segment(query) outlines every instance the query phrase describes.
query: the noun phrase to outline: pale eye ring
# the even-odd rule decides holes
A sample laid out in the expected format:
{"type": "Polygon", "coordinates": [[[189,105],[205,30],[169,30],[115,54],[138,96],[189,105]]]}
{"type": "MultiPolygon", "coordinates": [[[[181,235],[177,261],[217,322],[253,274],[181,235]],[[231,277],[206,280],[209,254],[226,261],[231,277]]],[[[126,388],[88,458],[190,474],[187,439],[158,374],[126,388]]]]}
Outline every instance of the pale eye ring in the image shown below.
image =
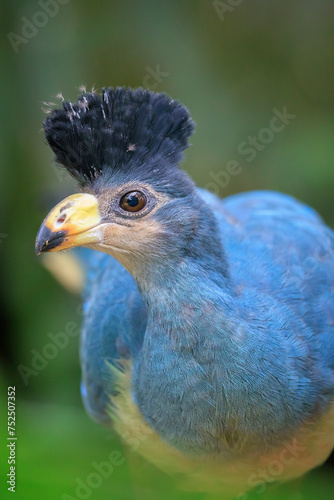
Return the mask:
{"type": "Polygon", "coordinates": [[[131,212],[138,212],[143,209],[146,205],[147,202],[146,197],[142,192],[138,191],[133,191],[125,194],[121,197],[120,202],[120,206],[124,211],[131,212]]]}

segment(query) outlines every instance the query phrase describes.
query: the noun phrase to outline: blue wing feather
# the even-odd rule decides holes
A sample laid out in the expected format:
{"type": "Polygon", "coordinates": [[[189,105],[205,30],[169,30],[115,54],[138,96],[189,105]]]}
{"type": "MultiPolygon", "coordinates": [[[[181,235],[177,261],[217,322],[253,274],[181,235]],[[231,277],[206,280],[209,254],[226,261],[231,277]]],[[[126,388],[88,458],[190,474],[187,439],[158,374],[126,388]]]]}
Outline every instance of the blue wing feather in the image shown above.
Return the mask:
{"type": "Polygon", "coordinates": [[[113,383],[108,363],[115,364],[121,358],[128,357],[135,358],[143,339],[147,321],[146,308],[133,278],[113,257],[90,249],[80,249],[80,258],[86,270],[86,285],[84,293],[83,317],[83,324],[81,342],[81,354],[82,376],[81,392],[87,410],[94,419],[107,424],[110,418],[106,410],[113,392],[113,383]]]}
{"type": "Polygon", "coordinates": [[[334,234],[332,230],[326,226],[315,210],[287,195],[268,191],[255,191],[234,195],[223,200],[215,199],[216,214],[233,281],[243,287],[248,287],[271,294],[275,299],[288,306],[319,337],[324,363],[334,369],[334,234]]]}

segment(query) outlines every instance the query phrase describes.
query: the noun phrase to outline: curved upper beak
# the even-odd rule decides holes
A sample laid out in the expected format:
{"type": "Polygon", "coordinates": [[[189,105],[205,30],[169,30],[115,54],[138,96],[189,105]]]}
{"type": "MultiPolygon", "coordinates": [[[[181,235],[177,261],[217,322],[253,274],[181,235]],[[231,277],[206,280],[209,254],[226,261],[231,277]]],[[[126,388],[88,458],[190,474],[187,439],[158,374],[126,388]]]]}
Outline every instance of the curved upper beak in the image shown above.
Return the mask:
{"type": "Polygon", "coordinates": [[[101,217],[98,207],[98,201],[94,195],[81,193],[69,196],[52,209],[43,222],[38,232],[36,239],[35,251],[37,255],[42,252],[64,250],[72,247],[89,245],[100,241],[101,237],[101,217]]]}

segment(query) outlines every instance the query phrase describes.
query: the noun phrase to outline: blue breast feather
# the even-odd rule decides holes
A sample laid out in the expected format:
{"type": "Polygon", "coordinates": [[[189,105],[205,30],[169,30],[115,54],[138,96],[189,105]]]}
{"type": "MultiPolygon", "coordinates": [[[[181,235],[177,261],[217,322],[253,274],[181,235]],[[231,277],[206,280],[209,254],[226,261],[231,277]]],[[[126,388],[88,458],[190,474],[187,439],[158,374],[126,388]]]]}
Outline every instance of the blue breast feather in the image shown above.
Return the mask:
{"type": "MultiPolygon", "coordinates": [[[[334,235],[314,210],[286,195],[264,191],[238,194],[222,200],[203,190],[199,190],[202,197],[215,213],[232,281],[235,285],[239,303],[243,308],[243,316],[247,317],[250,325],[256,324],[260,336],[262,327],[274,332],[272,346],[269,338],[262,346],[264,363],[256,373],[249,368],[244,392],[233,395],[232,373],[226,371],[222,384],[225,405],[230,400],[232,409],[225,409],[221,414],[244,424],[239,424],[240,433],[266,433],[266,425],[274,432],[285,426],[289,418],[296,425],[317,412],[322,412],[334,397],[334,235]],[[280,381],[266,399],[266,370],[270,371],[275,348],[279,357],[281,352],[288,353],[279,369],[279,358],[275,369],[280,370],[280,381]],[[288,391],[293,384],[300,397],[292,409],[288,391]],[[254,430],[254,407],[259,411],[259,428],[254,430]],[[243,404],[243,398],[251,397],[254,402],[253,408],[243,404]],[[277,404],[270,413],[270,394],[277,404]],[[310,360],[309,371],[304,363],[308,356],[310,360]],[[289,378],[289,371],[292,378],[284,385],[284,377],[289,378]],[[233,415],[233,406],[238,406],[238,411],[233,415]],[[299,353],[304,361],[299,366],[299,353]],[[271,357],[265,359],[271,349],[271,357]],[[261,411],[266,417],[261,419],[261,411]]],[[[81,346],[82,376],[82,395],[88,412],[98,421],[109,424],[108,406],[111,397],[116,390],[108,363],[117,364],[122,358],[131,359],[135,365],[140,356],[147,324],[147,310],[134,280],[122,266],[110,256],[88,249],[80,249],[79,254],[87,276],[84,298],[84,316],[81,346]]],[[[168,407],[160,409],[166,415],[159,420],[159,394],[154,394],[156,415],[144,415],[150,424],[159,430],[168,441],[178,445],[182,429],[171,432],[168,428],[168,407]]],[[[209,415],[208,421],[215,419],[220,410],[220,395],[213,402],[202,397],[196,400],[196,393],[194,399],[198,406],[198,415],[209,415]]],[[[209,422],[206,436],[195,436],[196,428],[181,415],[189,431],[188,446],[208,448],[208,436],[212,430],[209,422]]],[[[133,397],[140,402],[143,384],[135,380],[133,397]]],[[[237,314],[233,309],[226,313],[238,324],[237,314]]],[[[163,376],[163,368],[157,366],[157,376],[163,376]]],[[[236,327],[234,342],[241,342],[236,327]]],[[[235,370],[246,370],[235,361],[235,370]]],[[[167,365],[173,370],[173,362],[166,360],[167,365]]],[[[250,348],[249,359],[250,368],[252,353],[250,348]]],[[[179,368],[183,378],[188,376],[179,368]]],[[[233,441],[233,428],[229,434],[233,441]]],[[[271,371],[272,380],[276,375],[271,371]]]]}

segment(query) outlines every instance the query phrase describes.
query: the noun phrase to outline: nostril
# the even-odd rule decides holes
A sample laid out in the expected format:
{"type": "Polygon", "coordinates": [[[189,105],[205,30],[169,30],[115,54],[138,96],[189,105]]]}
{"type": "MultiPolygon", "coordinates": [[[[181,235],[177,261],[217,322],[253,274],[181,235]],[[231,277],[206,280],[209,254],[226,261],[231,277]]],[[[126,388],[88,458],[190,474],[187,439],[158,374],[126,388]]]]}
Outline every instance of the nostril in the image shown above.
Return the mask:
{"type": "Polygon", "coordinates": [[[55,227],[58,228],[64,223],[67,217],[66,214],[62,214],[56,219],[55,223],[55,227]]]}

